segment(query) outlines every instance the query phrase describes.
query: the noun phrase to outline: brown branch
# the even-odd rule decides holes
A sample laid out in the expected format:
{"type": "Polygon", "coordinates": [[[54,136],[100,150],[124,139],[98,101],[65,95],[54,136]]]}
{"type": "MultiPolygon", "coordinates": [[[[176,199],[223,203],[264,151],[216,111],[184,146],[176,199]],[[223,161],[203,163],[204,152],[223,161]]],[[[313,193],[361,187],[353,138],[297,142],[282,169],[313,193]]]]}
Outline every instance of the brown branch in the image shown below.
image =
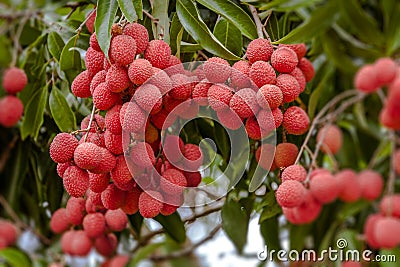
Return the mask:
{"type": "Polygon", "coordinates": [[[4,170],[6,163],[12,150],[15,146],[16,142],[18,141],[19,137],[18,135],[15,135],[11,141],[8,145],[3,153],[0,158],[0,173],[4,170]]]}
{"type": "Polygon", "coordinates": [[[143,14],[144,14],[151,19],[153,23],[157,24],[159,20],[160,19],[156,18],[150,14],[150,13],[143,9],[143,14]]]}
{"type": "Polygon", "coordinates": [[[253,17],[255,23],[257,28],[257,33],[259,38],[264,38],[263,31],[263,25],[259,16],[257,10],[254,6],[250,5],[249,4],[249,8],[253,17]]]}
{"type": "Polygon", "coordinates": [[[162,255],[158,255],[150,256],[150,260],[154,261],[155,262],[159,262],[183,257],[187,256],[191,254],[200,246],[212,239],[219,231],[222,227],[222,225],[218,224],[208,235],[201,240],[189,246],[184,248],[181,250],[173,252],[168,254],[162,255]]]}

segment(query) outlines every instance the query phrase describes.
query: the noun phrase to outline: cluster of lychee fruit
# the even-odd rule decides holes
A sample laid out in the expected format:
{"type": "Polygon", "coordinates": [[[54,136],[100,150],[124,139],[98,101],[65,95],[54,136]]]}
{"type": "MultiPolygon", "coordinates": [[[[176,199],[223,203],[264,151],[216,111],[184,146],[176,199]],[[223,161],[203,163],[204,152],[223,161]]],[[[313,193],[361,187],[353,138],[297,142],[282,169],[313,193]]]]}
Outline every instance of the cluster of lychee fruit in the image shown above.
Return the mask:
{"type": "Polygon", "coordinates": [[[28,79],[24,70],[16,67],[10,67],[4,71],[2,78],[2,85],[7,94],[7,95],[0,99],[0,125],[7,128],[15,126],[21,118],[23,114],[24,109],[23,104],[16,94],[22,91],[28,83],[28,79]]]}
{"type": "Polygon", "coordinates": [[[6,220],[2,219],[0,219],[0,250],[11,246],[15,245],[16,242],[19,234],[19,231],[17,227],[12,223],[6,220]]]}
{"type": "Polygon", "coordinates": [[[56,210],[52,216],[50,223],[50,227],[53,232],[58,234],[62,233],[61,242],[61,247],[64,253],[74,256],[84,256],[88,254],[93,246],[99,254],[105,257],[110,257],[114,255],[118,242],[117,236],[113,232],[121,232],[127,227],[128,219],[127,215],[122,209],[110,210],[103,208],[98,208],[97,203],[102,203],[98,196],[89,194],[88,199],[71,197],[68,201],[66,207],[56,210]]]}
{"type": "Polygon", "coordinates": [[[367,64],[360,68],[356,74],[354,82],[356,88],[362,92],[367,93],[373,93],[383,87],[387,87],[387,97],[380,115],[380,121],[385,127],[396,130],[400,130],[400,66],[397,62],[390,58],[381,58],[372,64],[367,64]]]}

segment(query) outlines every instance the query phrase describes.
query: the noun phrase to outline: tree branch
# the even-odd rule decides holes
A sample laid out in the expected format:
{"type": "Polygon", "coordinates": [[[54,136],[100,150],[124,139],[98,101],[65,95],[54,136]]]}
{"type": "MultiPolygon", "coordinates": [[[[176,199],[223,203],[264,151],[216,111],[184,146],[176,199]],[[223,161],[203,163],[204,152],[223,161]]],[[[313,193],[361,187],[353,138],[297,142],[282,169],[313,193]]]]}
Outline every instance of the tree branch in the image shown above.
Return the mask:
{"type": "Polygon", "coordinates": [[[264,38],[263,31],[263,25],[258,14],[257,10],[254,6],[250,5],[249,4],[249,8],[251,12],[255,23],[257,28],[258,37],[260,38],[264,38]]]}

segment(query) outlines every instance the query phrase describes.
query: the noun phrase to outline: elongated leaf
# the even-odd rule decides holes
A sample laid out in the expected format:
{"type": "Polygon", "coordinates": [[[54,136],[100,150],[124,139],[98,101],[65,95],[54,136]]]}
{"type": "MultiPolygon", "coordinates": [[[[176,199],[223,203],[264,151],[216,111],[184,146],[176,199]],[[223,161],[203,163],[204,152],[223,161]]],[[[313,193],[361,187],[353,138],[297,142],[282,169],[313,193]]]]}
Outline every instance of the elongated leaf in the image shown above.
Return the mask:
{"type": "Polygon", "coordinates": [[[292,11],[302,7],[307,7],[317,3],[322,2],[322,0],[274,0],[269,2],[269,3],[265,5],[261,5],[259,9],[262,10],[273,10],[281,12],[292,11]]]}
{"type": "Polygon", "coordinates": [[[47,101],[48,93],[48,89],[46,85],[45,87],[40,89],[36,92],[28,103],[25,109],[25,113],[21,128],[21,136],[23,140],[29,136],[35,138],[37,137],[41,126],[44,120],[43,115],[44,115],[44,111],[47,101]]]}
{"type": "Polygon", "coordinates": [[[176,10],[180,21],[185,29],[196,41],[199,44],[206,50],[220,57],[231,60],[238,60],[239,58],[223,46],[219,40],[213,35],[202,20],[199,15],[198,10],[191,0],[177,0],[176,5],[176,10]]]}
{"type": "Polygon", "coordinates": [[[395,248],[393,249],[382,249],[380,252],[381,261],[379,262],[379,266],[384,267],[396,267],[398,266],[398,262],[400,258],[400,250],[399,248],[395,248]],[[387,260],[382,260],[385,259],[387,260]]]}
{"type": "Polygon", "coordinates": [[[186,233],[183,222],[182,221],[179,215],[175,211],[175,213],[169,216],[165,216],[159,215],[154,219],[157,221],[162,225],[169,236],[174,240],[179,243],[183,243],[186,239],[186,233]]]}
{"type": "Polygon", "coordinates": [[[64,96],[58,88],[53,87],[50,94],[49,103],[50,108],[53,118],[60,130],[60,131],[65,132],[70,131],[75,129],[76,125],[76,120],[75,116],[67,102],[64,96]]]}
{"type": "Polygon", "coordinates": [[[278,216],[277,218],[276,216],[262,222],[260,226],[260,231],[264,239],[265,245],[267,246],[268,250],[268,251],[275,250],[277,251],[281,249],[279,235],[279,231],[278,216]]]}
{"type": "Polygon", "coordinates": [[[170,43],[169,32],[169,27],[170,23],[168,15],[169,0],[153,0],[152,2],[151,0],[152,6],[152,16],[158,19],[158,23],[157,24],[153,24],[153,33],[156,38],[154,39],[158,39],[158,36],[162,36],[164,41],[168,43],[170,43]]]}
{"type": "Polygon", "coordinates": [[[68,81],[71,83],[74,78],[81,72],[82,68],[80,53],[75,48],[77,44],[79,36],[75,35],[69,39],[67,43],[64,47],[61,53],[60,60],[60,69],[66,73],[68,81]]]}
{"type": "Polygon", "coordinates": [[[97,5],[95,25],[95,30],[97,39],[100,47],[106,56],[108,55],[109,45],[110,47],[111,33],[111,29],[117,12],[118,6],[117,0],[98,0],[97,5]]]}
{"type": "Polygon", "coordinates": [[[327,4],[315,10],[310,18],[298,27],[293,30],[288,34],[276,42],[279,43],[293,43],[306,41],[311,39],[327,29],[336,21],[339,16],[338,12],[337,1],[329,1],[327,4]]]}
{"type": "Polygon", "coordinates": [[[59,34],[55,32],[50,32],[47,38],[47,42],[49,51],[51,54],[57,61],[60,60],[61,53],[63,48],[65,45],[65,44],[63,40],[59,34]]]}
{"type": "Polygon", "coordinates": [[[129,263],[127,266],[130,267],[135,267],[143,260],[147,258],[155,251],[159,248],[165,245],[164,243],[153,243],[141,248],[135,253],[133,258],[129,263]]]}
{"type": "Polygon", "coordinates": [[[222,226],[225,232],[234,244],[239,253],[241,253],[247,241],[248,223],[249,218],[247,216],[245,211],[241,207],[239,203],[233,200],[227,200],[223,206],[221,215],[222,217],[222,226]]]}
{"type": "Polygon", "coordinates": [[[228,49],[232,52],[237,55],[241,55],[242,51],[242,47],[243,39],[241,33],[241,31],[234,25],[229,22],[225,19],[221,18],[217,23],[214,28],[214,32],[213,33],[222,44],[228,49]]]}
{"type": "Polygon", "coordinates": [[[137,15],[140,20],[143,20],[143,5],[142,0],[132,0],[133,2],[134,7],[137,15]]]}
{"type": "Polygon", "coordinates": [[[381,44],[383,40],[383,35],[378,27],[377,23],[370,17],[366,13],[362,8],[358,0],[341,0],[339,1],[342,17],[352,28],[352,32],[361,40],[368,43],[373,44],[381,44]]]}
{"type": "Polygon", "coordinates": [[[0,261],[4,261],[3,260],[11,266],[16,267],[27,267],[32,266],[31,262],[27,255],[20,251],[16,249],[12,248],[7,248],[0,250],[0,261]]]}
{"type": "Polygon", "coordinates": [[[118,3],[121,10],[124,15],[129,22],[136,21],[138,18],[135,7],[132,0],[118,0],[118,3]]]}
{"type": "Polygon", "coordinates": [[[241,33],[245,36],[250,39],[255,39],[258,37],[257,32],[256,25],[250,17],[245,11],[230,0],[196,0],[197,2],[218,14],[222,16],[232,24],[238,28],[241,33]]]}

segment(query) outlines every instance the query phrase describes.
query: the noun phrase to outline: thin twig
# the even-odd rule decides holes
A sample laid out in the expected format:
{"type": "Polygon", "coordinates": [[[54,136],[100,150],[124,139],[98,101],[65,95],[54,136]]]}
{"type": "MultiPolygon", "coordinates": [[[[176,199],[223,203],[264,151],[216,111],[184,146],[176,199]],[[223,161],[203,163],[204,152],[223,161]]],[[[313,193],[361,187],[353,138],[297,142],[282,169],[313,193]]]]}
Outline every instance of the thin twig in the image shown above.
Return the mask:
{"type": "Polygon", "coordinates": [[[254,6],[250,5],[249,4],[249,8],[251,12],[255,23],[257,28],[257,33],[259,38],[264,38],[263,31],[263,25],[259,16],[257,10],[254,6]]]}
{"type": "Polygon", "coordinates": [[[160,19],[156,18],[150,14],[150,13],[143,9],[143,14],[144,14],[152,20],[152,22],[157,24],[159,20],[160,19]]]}
{"type": "Polygon", "coordinates": [[[94,104],[93,106],[89,122],[88,128],[86,133],[84,137],[84,142],[86,142],[88,135],[92,126],[92,124],[96,108],[94,104]]]}
{"type": "Polygon", "coordinates": [[[79,35],[87,21],[88,21],[94,12],[96,12],[96,8],[94,8],[87,16],[85,19],[80,25],[75,32],[79,35]]]}
{"type": "Polygon", "coordinates": [[[186,247],[181,250],[167,254],[163,255],[155,255],[150,257],[151,260],[155,262],[159,262],[168,260],[173,259],[180,258],[186,256],[187,256],[193,253],[195,249],[212,239],[219,231],[222,227],[222,225],[218,224],[206,237],[190,246],[186,247]]]}

